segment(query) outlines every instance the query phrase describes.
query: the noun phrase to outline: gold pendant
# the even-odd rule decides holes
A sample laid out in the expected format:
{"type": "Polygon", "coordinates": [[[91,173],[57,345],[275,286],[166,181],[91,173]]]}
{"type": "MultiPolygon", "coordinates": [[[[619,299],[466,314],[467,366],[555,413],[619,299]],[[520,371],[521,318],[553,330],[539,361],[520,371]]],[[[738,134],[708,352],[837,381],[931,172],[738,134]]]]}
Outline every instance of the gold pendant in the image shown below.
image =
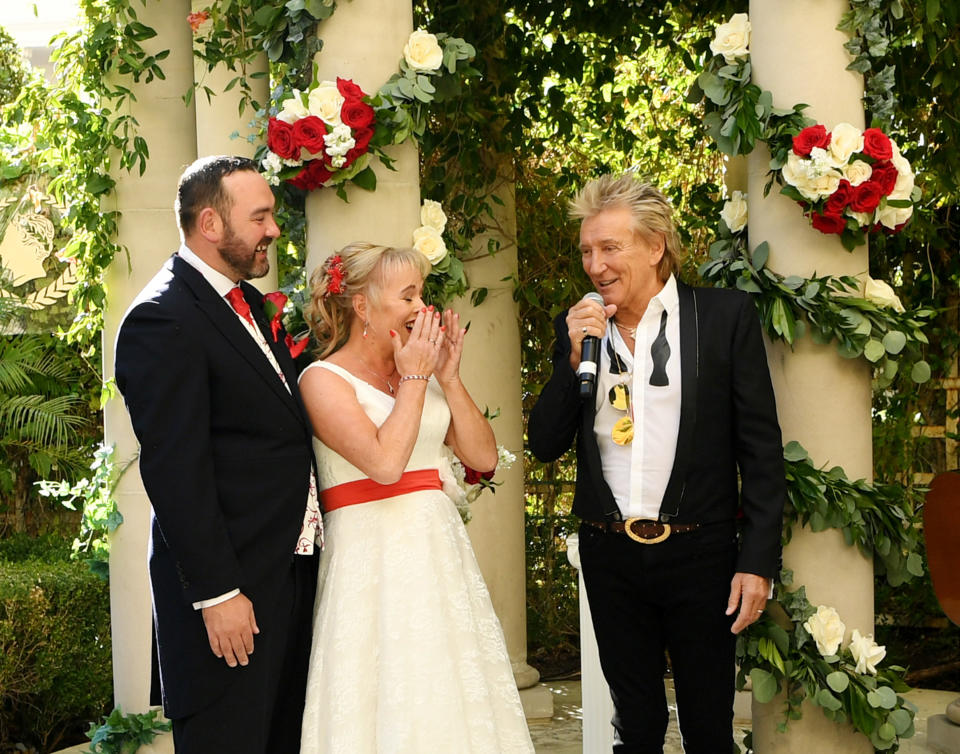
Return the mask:
{"type": "Polygon", "coordinates": [[[614,443],[623,446],[630,444],[634,436],[634,426],[630,416],[624,416],[616,422],[612,429],[612,439],[614,443]]]}
{"type": "Polygon", "coordinates": [[[629,388],[624,384],[617,384],[611,388],[608,395],[611,406],[618,410],[629,410],[630,404],[630,399],[629,388]]]}

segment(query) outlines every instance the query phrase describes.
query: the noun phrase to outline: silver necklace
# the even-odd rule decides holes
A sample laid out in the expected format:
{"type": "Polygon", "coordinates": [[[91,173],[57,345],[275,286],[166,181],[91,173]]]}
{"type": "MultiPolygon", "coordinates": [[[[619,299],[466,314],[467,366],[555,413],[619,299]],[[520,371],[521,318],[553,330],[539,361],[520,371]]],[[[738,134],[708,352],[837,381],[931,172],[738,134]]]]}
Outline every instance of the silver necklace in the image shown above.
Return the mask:
{"type": "Polygon", "coordinates": [[[636,325],[632,328],[622,324],[613,319],[615,326],[621,330],[627,333],[628,336],[635,339],[637,329],[638,325],[636,325]]]}
{"type": "Polygon", "coordinates": [[[391,396],[395,395],[395,390],[390,382],[388,378],[384,377],[370,368],[362,357],[359,357],[364,368],[367,372],[383,381],[385,384],[391,396]]]}

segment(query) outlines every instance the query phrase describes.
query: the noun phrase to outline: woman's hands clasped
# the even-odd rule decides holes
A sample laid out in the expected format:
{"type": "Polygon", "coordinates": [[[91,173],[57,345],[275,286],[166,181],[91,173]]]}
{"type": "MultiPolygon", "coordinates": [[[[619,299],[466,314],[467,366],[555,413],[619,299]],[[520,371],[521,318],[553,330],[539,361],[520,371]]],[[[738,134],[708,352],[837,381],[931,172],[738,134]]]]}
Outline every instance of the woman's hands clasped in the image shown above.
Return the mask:
{"type": "Polygon", "coordinates": [[[394,351],[394,359],[397,370],[401,377],[413,375],[431,376],[435,372],[444,340],[443,326],[440,312],[431,307],[424,307],[418,314],[405,344],[394,330],[390,330],[394,351]]]}

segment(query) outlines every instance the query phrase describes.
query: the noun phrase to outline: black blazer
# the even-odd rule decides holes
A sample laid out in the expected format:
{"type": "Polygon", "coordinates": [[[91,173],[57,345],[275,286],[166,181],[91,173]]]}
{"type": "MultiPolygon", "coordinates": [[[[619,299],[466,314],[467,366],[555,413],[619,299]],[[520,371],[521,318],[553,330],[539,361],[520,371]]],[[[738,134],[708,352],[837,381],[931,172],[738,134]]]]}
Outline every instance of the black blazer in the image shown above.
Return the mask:
{"type": "Polygon", "coordinates": [[[139,468],[153,511],[149,562],[164,708],[170,718],[191,714],[217,697],[238,671],[211,653],[200,611],[193,610],[192,603],[217,596],[237,587],[252,600],[260,632],[268,630],[274,610],[290,607],[273,603],[273,586],[288,572],[304,515],[313,458],[311,429],[299,395],[296,370],[281,335],[275,345],[262,306],[262,296],[253,286],[242,282],[243,293],[286,378],[290,392],[236,315],[196,269],[174,254],[134,301],[119,328],[115,362],[116,382],[125,399],[140,446],[139,468]]]}
{"type": "MultiPolygon", "coordinates": [[[[681,362],[681,412],[676,457],[660,510],[674,523],[709,523],[735,520],[742,509],[742,538],[737,570],[772,578],[778,568],[782,511],[786,495],[782,442],[759,321],[750,296],[738,291],[690,287],[678,282],[681,362]]],[[[622,517],[604,477],[594,427],[595,405],[578,397],[578,377],[569,364],[571,348],[564,312],[554,320],[556,338],[553,355],[553,372],[531,413],[528,430],[529,445],[535,456],[545,463],[559,458],[576,441],[577,474],[572,513],[591,521],[618,520],[622,517]]]]}

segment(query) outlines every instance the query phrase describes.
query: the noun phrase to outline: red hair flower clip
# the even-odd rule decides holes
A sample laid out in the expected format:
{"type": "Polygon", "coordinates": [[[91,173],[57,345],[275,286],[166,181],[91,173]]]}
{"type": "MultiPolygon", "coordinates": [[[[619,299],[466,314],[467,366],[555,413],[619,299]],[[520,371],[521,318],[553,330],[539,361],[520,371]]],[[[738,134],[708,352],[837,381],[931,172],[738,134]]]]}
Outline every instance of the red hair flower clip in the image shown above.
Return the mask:
{"type": "Polygon", "coordinates": [[[343,293],[345,289],[343,283],[344,273],[342,265],[342,259],[339,254],[328,258],[326,270],[329,280],[327,284],[325,295],[338,295],[343,293]]]}

